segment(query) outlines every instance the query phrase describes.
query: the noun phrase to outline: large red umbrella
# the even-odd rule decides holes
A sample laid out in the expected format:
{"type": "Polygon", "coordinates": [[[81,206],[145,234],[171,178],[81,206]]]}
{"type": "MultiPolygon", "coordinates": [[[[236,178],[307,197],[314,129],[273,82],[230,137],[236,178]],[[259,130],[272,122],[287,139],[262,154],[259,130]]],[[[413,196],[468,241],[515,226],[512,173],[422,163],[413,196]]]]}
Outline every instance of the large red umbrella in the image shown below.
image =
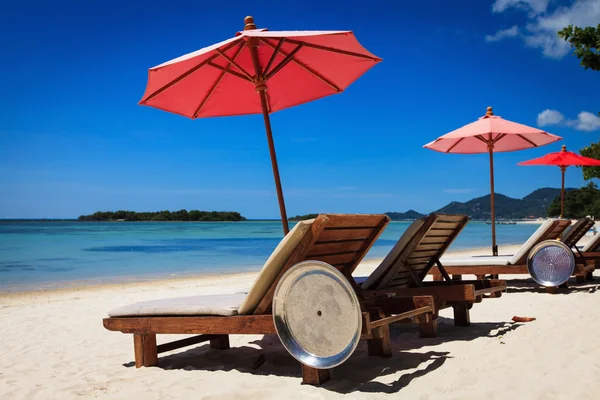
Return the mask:
{"type": "Polygon", "coordinates": [[[564,194],[565,171],[568,166],[600,166],[600,160],[592,158],[585,157],[575,153],[567,151],[565,145],[563,145],[561,151],[550,153],[542,157],[518,163],[517,165],[551,165],[560,167],[562,177],[561,190],[561,212],[560,217],[564,218],[564,194]]]}
{"type": "Polygon", "coordinates": [[[492,252],[494,256],[498,254],[495,231],[494,186],[493,153],[513,151],[542,146],[560,140],[560,136],[553,135],[541,130],[507,120],[493,114],[492,107],[488,107],[486,115],[471,123],[444,135],[423,147],[446,153],[470,154],[481,153],[489,153],[490,171],[490,183],[491,191],[490,195],[491,209],[492,243],[492,252]]]}
{"type": "Polygon", "coordinates": [[[269,113],[341,92],[364,73],[381,60],[366,50],[357,40],[351,31],[269,31],[265,29],[257,29],[253,17],[246,17],[244,30],[237,33],[235,37],[166,62],[149,70],[147,88],[139,104],[150,106],[191,118],[253,114],[263,114],[280,209],[284,233],[288,233],[289,229],[271,129],[269,113]]]}

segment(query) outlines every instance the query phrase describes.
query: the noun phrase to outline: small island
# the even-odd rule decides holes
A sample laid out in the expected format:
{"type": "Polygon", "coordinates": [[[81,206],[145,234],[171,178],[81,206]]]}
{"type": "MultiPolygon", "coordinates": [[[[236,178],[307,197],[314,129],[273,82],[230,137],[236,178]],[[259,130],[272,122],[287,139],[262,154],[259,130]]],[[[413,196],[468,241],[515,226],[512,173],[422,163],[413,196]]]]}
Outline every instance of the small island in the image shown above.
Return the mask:
{"type": "Polygon", "coordinates": [[[303,215],[298,215],[287,219],[290,221],[299,221],[311,219],[315,218],[320,214],[307,214],[303,215]]]}
{"type": "Polygon", "coordinates": [[[122,210],[114,211],[99,211],[89,215],[83,215],[78,217],[78,221],[199,221],[203,222],[212,221],[216,222],[227,221],[244,221],[247,219],[237,212],[227,211],[206,211],[192,210],[188,211],[183,209],[178,211],[139,212],[122,210]]]}

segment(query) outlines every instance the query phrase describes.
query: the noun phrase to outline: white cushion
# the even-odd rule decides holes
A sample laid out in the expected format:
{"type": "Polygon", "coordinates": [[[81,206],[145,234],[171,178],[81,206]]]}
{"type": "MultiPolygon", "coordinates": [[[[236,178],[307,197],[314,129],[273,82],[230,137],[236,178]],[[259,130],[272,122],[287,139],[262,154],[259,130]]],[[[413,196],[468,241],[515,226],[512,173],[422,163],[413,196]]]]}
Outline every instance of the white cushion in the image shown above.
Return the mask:
{"type": "Polygon", "coordinates": [[[550,228],[551,230],[552,224],[557,220],[553,219],[548,219],[539,227],[521,247],[514,255],[512,259],[510,260],[510,264],[515,265],[534,247],[539,240],[541,236],[545,234],[550,228]]]}
{"type": "Polygon", "coordinates": [[[239,307],[238,314],[251,314],[258,305],[279,274],[291,255],[312,225],[315,219],[300,221],[294,227],[281,241],[264,265],[256,279],[246,298],[239,307]]]}
{"type": "Polygon", "coordinates": [[[312,224],[315,219],[298,222],[294,227],[280,242],[264,265],[250,290],[245,292],[223,295],[202,295],[187,297],[160,299],[137,303],[118,308],[109,312],[109,317],[172,315],[214,315],[227,316],[252,313],[273,283],[288,260],[291,254],[298,245],[312,224]]]}
{"type": "Polygon", "coordinates": [[[443,266],[483,266],[487,265],[492,266],[498,266],[511,265],[511,261],[513,257],[509,255],[507,256],[485,256],[463,257],[441,257],[440,261],[443,266]]]}
{"type": "Polygon", "coordinates": [[[600,232],[598,232],[592,237],[588,243],[584,246],[582,251],[583,253],[587,252],[591,252],[600,251],[600,232]]]}
{"type": "Polygon", "coordinates": [[[216,295],[203,295],[186,297],[170,298],[153,300],[132,304],[109,311],[109,317],[157,316],[158,315],[208,315],[231,316],[237,314],[241,303],[246,297],[246,293],[234,293],[236,294],[216,295]]]}

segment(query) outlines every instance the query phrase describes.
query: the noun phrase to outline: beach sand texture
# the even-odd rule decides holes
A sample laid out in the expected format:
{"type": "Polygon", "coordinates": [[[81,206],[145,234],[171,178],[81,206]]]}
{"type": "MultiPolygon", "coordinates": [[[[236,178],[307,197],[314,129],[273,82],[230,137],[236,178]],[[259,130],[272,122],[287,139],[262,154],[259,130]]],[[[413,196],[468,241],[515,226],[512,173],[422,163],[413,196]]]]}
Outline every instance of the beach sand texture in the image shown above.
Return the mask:
{"type": "MultiPolygon", "coordinates": [[[[393,358],[367,357],[366,344],[362,341],[353,357],[334,370],[332,380],[319,388],[301,385],[299,364],[284,350],[276,336],[240,335],[231,336],[231,350],[211,350],[204,344],[163,354],[157,367],[137,369],[133,366],[133,336],[104,330],[102,320],[110,309],[133,302],[158,298],[217,293],[231,293],[246,289],[252,284],[255,274],[244,274],[121,285],[87,287],[65,290],[0,295],[0,342],[3,346],[0,361],[0,399],[79,399],[84,398],[135,399],[326,399],[348,394],[353,398],[378,398],[396,394],[408,399],[522,399],[600,399],[600,352],[597,348],[597,335],[600,330],[600,290],[592,291],[600,282],[600,274],[597,270],[594,283],[573,286],[568,294],[549,295],[524,280],[510,284],[510,292],[497,299],[486,299],[471,310],[472,327],[453,327],[452,310],[442,310],[439,322],[439,338],[420,339],[415,325],[399,324],[392,326],[393,358]],[[527,323],[512,323],[512,316],[536,317],[535,321],[527,323]],[[255,370],[252,366],[262,353],[267,361],[255,370]]],[[[360,265],[358,275],[366,275],[378,264],[375,260],[360,265]]],[[[159,344],[184,337],[179,335],[157,335],[159,344]]],[[[513,249],[505,247],[500,250],[507,253],[513,249]]]]}

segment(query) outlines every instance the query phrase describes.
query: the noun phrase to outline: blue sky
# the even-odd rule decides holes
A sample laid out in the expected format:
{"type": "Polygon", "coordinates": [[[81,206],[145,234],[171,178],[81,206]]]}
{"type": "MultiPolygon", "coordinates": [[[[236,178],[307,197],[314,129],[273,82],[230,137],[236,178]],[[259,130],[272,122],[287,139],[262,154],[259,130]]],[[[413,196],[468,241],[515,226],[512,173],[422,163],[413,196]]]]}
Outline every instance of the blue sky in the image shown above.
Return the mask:
{"type": "MultiPolygon", "coordinates": [[[[599,111],[600,73],[583,69],[570,50],[553,35],[566,21],[588,26],[600,20],[600,1],[582,0],[560,4],[543,0],[395,2],[310,1],[294,2],[263,1],[222,3],[195,1],[87,1],[28,1],[4,3],[0,8],[0,90],[0,110],[0,218],[74,217],[99,210],[130,209],[140,211],[168,209],[235,210],[250,218],[276,218],[279,214],[261,115],[191,120],[137,104],[144,91],[148,68],[232,36],[243,27],[243,17],[253,14],[258,26],[274,30],[351,29],[366,48],[384,59],[343,93],[272,114],[272,125],[289,216],[309,212],[341,212],[432,211],[454,200],[463,201],[489,192],[488,155],[447,155],[423,149],[422,145],[483,115],[490,104],[497,115],[529,125],[542,126],[565,140],[539,149],[496,154],[496,192],[520,198],[537,188],[560,185],[560,170],[550,167],[517,167],[515,163],[567,147],[573,151],[599,139],[600,121],[593,114],[599,111]]],[[[584,184],[580,170],[569,168],[566,185],[576,187],[584,184]]]]}

